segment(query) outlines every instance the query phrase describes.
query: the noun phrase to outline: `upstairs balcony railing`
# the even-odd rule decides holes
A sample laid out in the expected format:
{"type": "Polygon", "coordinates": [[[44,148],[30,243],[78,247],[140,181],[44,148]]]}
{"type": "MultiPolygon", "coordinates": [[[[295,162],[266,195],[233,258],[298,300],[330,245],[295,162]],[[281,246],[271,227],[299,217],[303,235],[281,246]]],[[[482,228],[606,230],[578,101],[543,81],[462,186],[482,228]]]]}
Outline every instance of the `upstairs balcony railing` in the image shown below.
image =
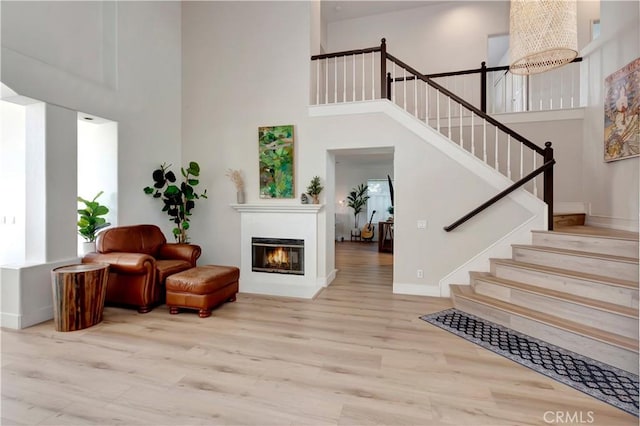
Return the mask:
{"type": "Polygon", "coordinates": [[[519,187],[523,187],[547,203],[549,229],[553,228],[553,167],[555,163],[551,142],[546,142],[543,149],[489,115],[479,107],[472,104],[395,57],[386,50],[386,41],[382,39],[381,46],[312,56],[312,83],[311,103],[317,105],[387,99],[400,107],[512,180],[514,184],[482,205],[445,227],[445,231],[451,231],[487,208],[519,187]]]}

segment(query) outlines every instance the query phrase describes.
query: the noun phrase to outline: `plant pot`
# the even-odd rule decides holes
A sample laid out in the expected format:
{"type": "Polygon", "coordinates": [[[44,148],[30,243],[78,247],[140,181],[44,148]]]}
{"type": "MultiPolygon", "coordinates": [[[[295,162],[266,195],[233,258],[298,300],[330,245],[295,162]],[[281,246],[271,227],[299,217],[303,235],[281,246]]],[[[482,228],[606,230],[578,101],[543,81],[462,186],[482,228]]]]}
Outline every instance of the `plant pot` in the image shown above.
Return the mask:
{"type": "Polygon", "coordinates": [[[317,204],[321,203],[319,201],[319,195],[312,195],[313,204],[317,204]]]}
{"type": "Polygon", "coordinates": [[[237,199],[237,204],[244,204],[245,202],[245,195],[244,191],[237,191],[237,195],[236,193],[237,199]]]}
{"type": "Polygon", "coordinates": [[[83,254],[86,254],[91,253],[96,251],[96,243],[95,241],[93,242],[83,242],[82,245],[83,254]]]}

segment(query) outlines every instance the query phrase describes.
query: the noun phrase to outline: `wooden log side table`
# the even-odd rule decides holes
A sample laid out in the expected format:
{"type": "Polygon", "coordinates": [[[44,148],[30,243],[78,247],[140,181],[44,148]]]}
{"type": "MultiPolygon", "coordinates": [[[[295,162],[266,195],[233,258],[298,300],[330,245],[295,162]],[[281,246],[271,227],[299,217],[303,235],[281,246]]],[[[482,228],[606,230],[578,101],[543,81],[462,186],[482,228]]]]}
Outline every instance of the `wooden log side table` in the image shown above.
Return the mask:
{"type": "Polygon", "coordinates": [[[54,322],[56,331],[74,331],[90,327],[102,321],[107,286],[109,265],[101,263],[92,263],[88,264],[78,264],[60,267],[51,270],[54,313],[54,322]]]}

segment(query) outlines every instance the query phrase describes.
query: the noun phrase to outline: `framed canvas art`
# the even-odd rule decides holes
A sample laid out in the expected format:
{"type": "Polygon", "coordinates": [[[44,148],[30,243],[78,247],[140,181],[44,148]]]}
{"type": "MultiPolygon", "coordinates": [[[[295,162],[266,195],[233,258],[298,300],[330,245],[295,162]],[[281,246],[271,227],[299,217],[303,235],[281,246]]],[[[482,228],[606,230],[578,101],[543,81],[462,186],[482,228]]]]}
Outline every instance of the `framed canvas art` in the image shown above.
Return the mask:
{"type": "Polygon", "coordinates": [[[293,125],[284,125],[280,126],[259,127],[259,165],[260,187],[260,198],[294,198],[294,144],[293,125]]]}
{"type": "Polygon", "coordinates": [[[639,123],[640,107],[640,57],[606,78],[604,89],[605,96],[604,105],[604,158],[605,162],[640,156],[640,127],[639,123]]]}

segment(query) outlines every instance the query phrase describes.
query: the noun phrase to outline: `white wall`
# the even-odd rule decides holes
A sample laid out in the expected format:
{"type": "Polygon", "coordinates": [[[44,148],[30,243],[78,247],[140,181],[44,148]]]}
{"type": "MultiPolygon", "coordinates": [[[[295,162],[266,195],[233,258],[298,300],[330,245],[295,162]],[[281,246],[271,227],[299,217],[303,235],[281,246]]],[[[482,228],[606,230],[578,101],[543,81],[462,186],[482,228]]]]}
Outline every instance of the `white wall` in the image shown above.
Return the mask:
{"type": "Polygon", "coordinates": [[[11,202],[3,201],[0,205],[0,265],[9,263],[24,262],[26,255],[25,227],[26,195],[25,187],[26,157],[26,108],[22,105],[4,101],[0,101],[0,186],[12,192],[11,202]]]}
{"type": "Polygon", "coordinates": [[[379,114],[311,118],[307,113],[309,74],[301,71],[309,69],[309,5],[304,3],[272,2],[192,2],[184,4],[183,13],[183,95],[183,158],[199,158],[204,172],[213,175],[209,191],[216,196],[199,204],[192,223],[203,246],[202,263],[240,264],[239,215],[228,205],[235,200],[233,184],[223,175],[228,168],[241,169],[247,178],[247,203],[298,203],[298,200],[259,200],[258,194],[257,128],[262,125],[293,124],[296,143],[296,194],[303,192],[312,176],[318,175],[328,184],[320,197],[325,206],[318,217],[319,233],[325,236],[319,243],[319,276],[329,276],[333,271],[331,250],[334,240],[334,221],[337,178],[331,175],[336,150],[375,147],[394,147],[394,171],[397,204],[396,219],[396,245],[394,281],[419,287],[435,286],[435,293],[440,279],[483,247],[511,230],[528,217],[528,212],[508,201],[497,207],[494,214],[480,217],[465,231],[447,234],[441,228],[496,193],[495,189],[429,146],[420,138],[387,116],[379,114]],[[428,219],[428,229],[422,234],[415,231],[417,219],[428,219]],[[474,196],[458,197],[456,188],[464,188],[474,196]],[[423,269],[426,273],[421,281],[416,278],[415,269],[423,269]],[[288,31],[268,31],[286,26],[288,31]],[[503,208],[510,213],[500,217],[503,208]]]}
{"type": "Polygon", "coordinates": [[[34,172],[46,171],[46,221],[37,238],[46,244],[46,259],[39,259],[40,263],[5,275],[15,278],[17,282],[2,284],[17,286],[15,294],[29,295],[43,289],[43,297],[26,298],[28,304],[12,311],[11,323],[25,326],[52,316],[49,270],[61,262],[76,262],[76,110],[118,121],[118,199],[120,224],[153,223],[161,225],[166,234],[170,235],[171,226],[156,200],[144,195],[142,188],[150,183],[152,170],[163,162],[181,164],[181,2],[37,2],[3,1],[1,20],[2,61],[1,68],[2,81],[20,95],[47,102],[46,145],[45,163],[34,172]]]}
{"type": "Polygon", "coordinates": [[[107,118],[119,122],[118,178],[121,186],[118,203],[120,207],[118,222],[122,224],[157,223],[170,232],[171,227],[166,216],[160,213],[160,206],[143,194],[142,188],[150,183],[152,170],[163,162],[180,164],[181,122],[181,11],[179,2],[26,2],[2,1],[2,81],[20,94],[75,110],[107,118]],[[91,47],[102,52],[97,58],[94,52],[85,56],[83,39],[95,41],[102,48],[91,47]],[[74,34],[73,43],[48,42],[69,39],[70,32],[74,34]],[[115,79],[107,72],[97,71],[112,68],[117,71],[115,79]],[[74,68],[78,61],[89,63],[80,68],[74,68]],[[118,52],[114,59],[111,52],[118,52]]]}
{"type": "MultiPolygon", "coordinates": [[[[184,2],[183,7],[183,156],[185,160],[198,159],[202,168],[203,184],[213,196],[197,204],[192,221],[192,229],[203,249],[202,263],[240,264],[240,216],[228,205],[236,200],[234,185],[225,175],[227,168],[240,169],[246,179],[246,203],[267,202],[297,203],[312,177],[317,175],[325,179],[325,163],[318,158],[307,163],[306,148],[311,141],[303,125],[308,120],[306,108],[309,97],[310,19],[310,3],[300,2],[184,2]],[[295,156],[295,199],[281,200],[260,200],[258,188],[258,126],[294,124],[295,156]]],[[[324,193],[319,196],[322,203],[326,202],[324,193]]]]}
{"type": "Polygon", "coordinates": [[[584,184],[584,201],[588,203],[591,223],[601,225],[634,230],[638,229],[639,183],[639,157],[605,163],[603,159],[604,121],[604,101],[603,82],[606,77],[640,56],[640,3],[623,1],[602,1],[601,6],[601,36],[585,48],[581,54],[585,59],[583,66],[589,77],[587,104],[585,111],[583,161],[582,177],[584,184]]]}
{"type": "Polygon", "coordinates": [[[485,1],[469,2],[457,1],[427,5],[423,7],[361,18],[341,21],[328,24],[328,40],[327,51],[332,52],[378,46],[382,37],[386,38],[388,51],[397,58],[426,74],[474,68],[478,68],[487,57],[487,35],[509,33],[509,1],[485,1]]]}

